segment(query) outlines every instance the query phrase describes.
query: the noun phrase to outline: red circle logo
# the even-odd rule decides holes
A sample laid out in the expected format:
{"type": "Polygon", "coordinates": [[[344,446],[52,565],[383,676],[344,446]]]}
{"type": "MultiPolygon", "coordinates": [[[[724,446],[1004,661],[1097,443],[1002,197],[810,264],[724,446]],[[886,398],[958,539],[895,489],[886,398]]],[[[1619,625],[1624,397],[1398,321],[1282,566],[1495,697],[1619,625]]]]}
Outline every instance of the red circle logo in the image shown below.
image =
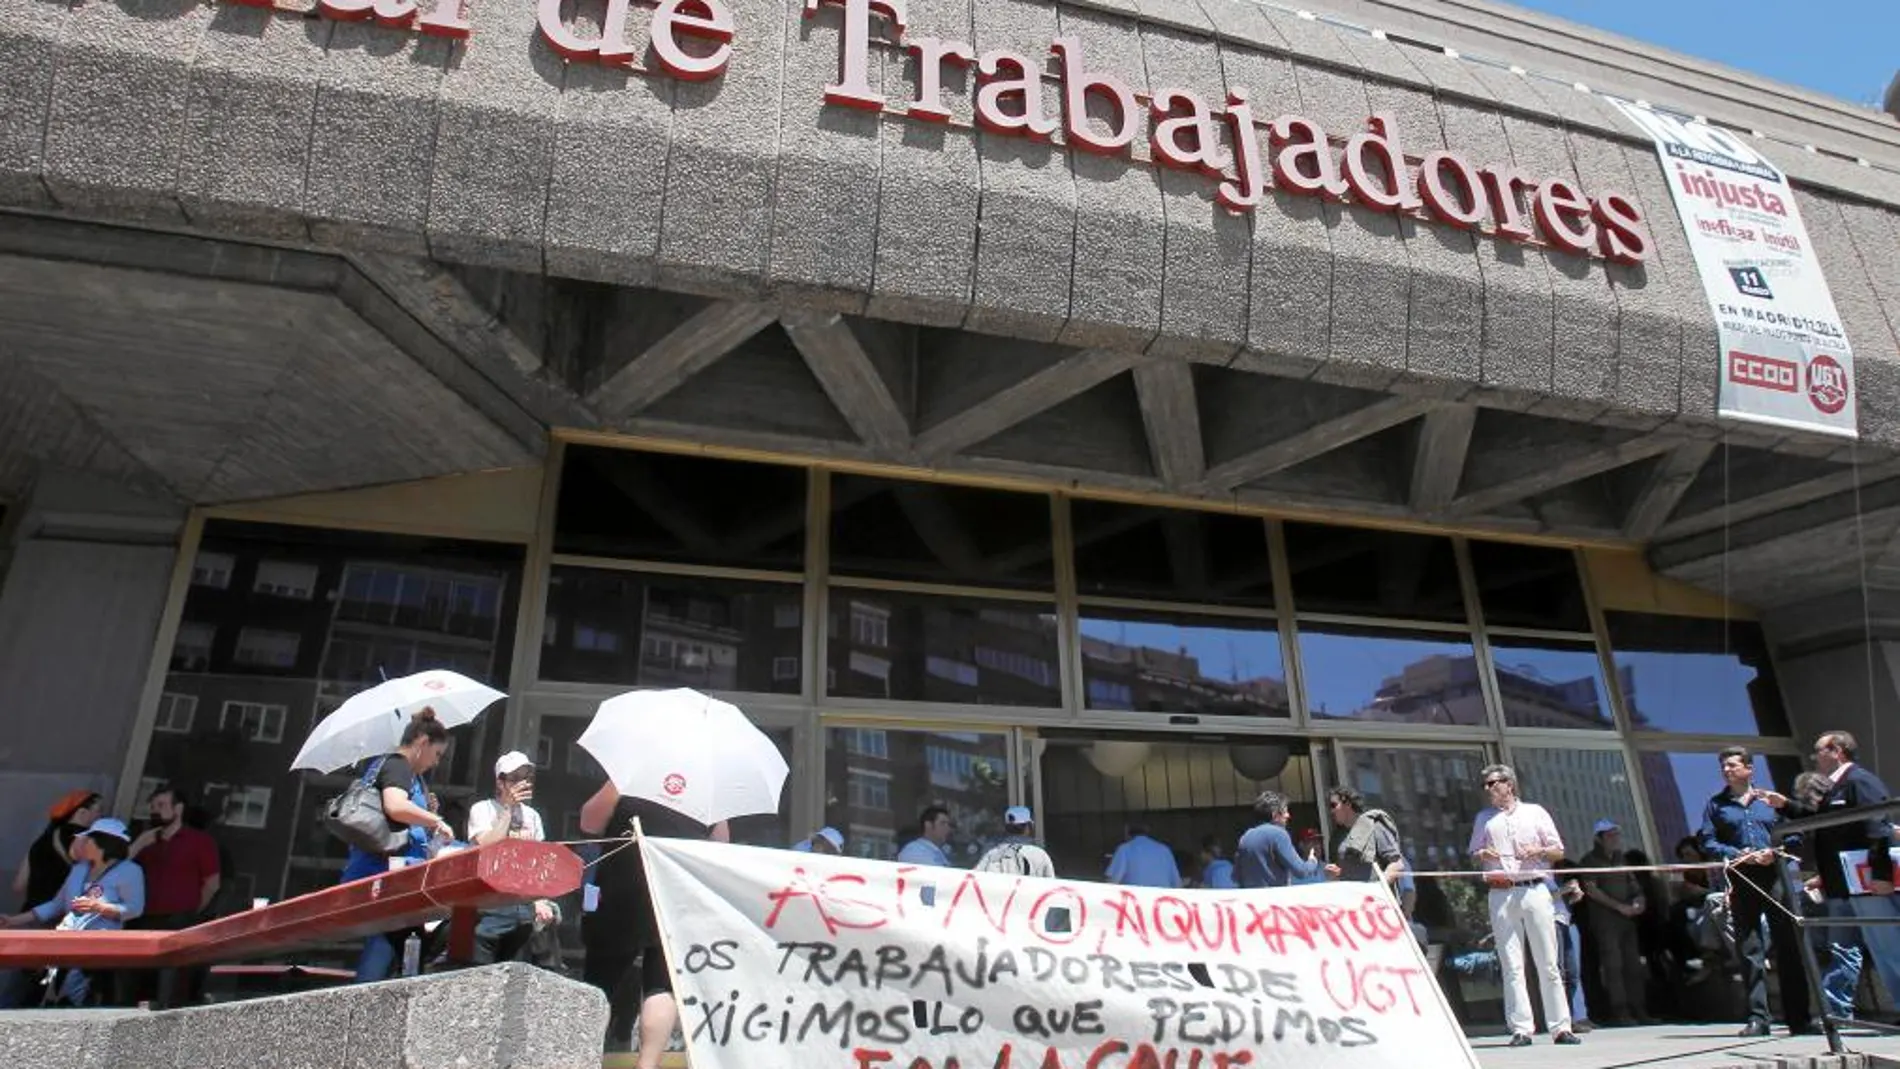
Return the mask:
{"type": "Polygon", "coordinates": [[[1808,393],[1811,403],[1823,414],[1832,415],[1843,411],[1850,393],[1847,373],[1840,363],[1830,356],[1823,354],[1814,357],[1808,364],[1808,393]]]}
{"type": "Polygon", "coordinates": [[[677,797],[685,792],[687,785],[686,778],[676,773],[665,777],[662,786],[668,796],[677,797]]]}
{"type": "Polygon", "coordinates": [[[445,681],[438,679],[433,679],[425,682],[424,687],[431,690],[438,691],[446,690],[448,685],[445,681]]]}

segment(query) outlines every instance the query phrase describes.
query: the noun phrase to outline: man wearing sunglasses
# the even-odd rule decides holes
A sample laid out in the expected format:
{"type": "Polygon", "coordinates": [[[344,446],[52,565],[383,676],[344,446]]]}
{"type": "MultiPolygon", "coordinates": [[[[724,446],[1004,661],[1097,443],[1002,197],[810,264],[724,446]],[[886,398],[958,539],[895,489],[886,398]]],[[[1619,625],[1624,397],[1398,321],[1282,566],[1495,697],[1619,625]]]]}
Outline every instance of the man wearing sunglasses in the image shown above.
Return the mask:
{"type": "Polygon", "coordinates": [[[1550,890],[1550,864],[1567,856],[1561,836],[1550,814],[1540,806],[1518,800],[1516,775],[1509,766],[1491,765],[1480,774],[1488,805],[1476,816],[1469,852],[1486,872],[1489,914],[1503,980],[1505,1011],[1513,1048],[1531,1045],[1535,1022],[1525,975],[1524,943],[1528,941],[1552,1040],[1561,1046],[1581,1043],[1572,1028],[1556,939],[1556,913],[1550,890]]]}

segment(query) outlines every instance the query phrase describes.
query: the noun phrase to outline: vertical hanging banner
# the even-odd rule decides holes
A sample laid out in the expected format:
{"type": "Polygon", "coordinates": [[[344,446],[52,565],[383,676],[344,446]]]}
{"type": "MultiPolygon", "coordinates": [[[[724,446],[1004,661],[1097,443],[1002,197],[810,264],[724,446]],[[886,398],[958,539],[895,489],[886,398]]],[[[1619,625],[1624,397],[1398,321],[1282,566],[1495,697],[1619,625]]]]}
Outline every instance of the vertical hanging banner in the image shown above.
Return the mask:
{"type": "Polygon", "coordinates": [[[1388,1069],[1477,1069],[1478,1065],[1392,895],[1376,884],[1334,883],[1265,891],[1159,890],[914,866],[712,843],[646,838],[641,847],[665,942],[693,1069],[1235,1069],[1242,1067],[1388,1069]]]}
{"type": "Polygon", "coordinates": [[[1849,437],[1858,437],[1851,349],[1786,175],[1762,158],[1741,137],[1705,123],[1660,113],[1627,101],[1608,99],[1654,141],[1717,325],[1722,362],[1719,407],[1721,416],[1849,437]]]}

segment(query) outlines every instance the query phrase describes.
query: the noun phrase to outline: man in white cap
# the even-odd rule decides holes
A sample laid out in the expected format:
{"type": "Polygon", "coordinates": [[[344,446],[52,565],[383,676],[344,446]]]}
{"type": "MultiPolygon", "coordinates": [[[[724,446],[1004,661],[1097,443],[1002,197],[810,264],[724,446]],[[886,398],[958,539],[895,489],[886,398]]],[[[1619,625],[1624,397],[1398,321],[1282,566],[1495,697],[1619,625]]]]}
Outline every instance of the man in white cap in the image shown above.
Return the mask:
{"type": "MultiPolygon", "coordinates": [[[[1634,873],[1623,871],[1586,875],[1579,878],[1588,902],[1588,935],[1608,1002],[1608,1016],[1598,1018],[1607,1023],[1633,1025],[1654,1023],[1647,1011],[1648,970],[1642,959],[1638,918],[1648,907],[1634,873]]],[[[1593,825],[1594,845],[1579,863],[1585,869],[1623,868],[1626,863],[1620,827],[1614,820],[1600,819],[1593,825]]]]}
{"type": "Polygon", "coordinates": [[[1045,849],[1033,841],[1034,825],[1032,812],[1025,806],[1010,806],[1004,812],[1005,837],[990,848],[976,863],[975,870],[1053,879],[1055,875],[1053,861],[1045,849]]]}
{"type": "Polygon", "coordinates": [[[836,856],[842,854],[845,843],[845,836],[834,827],[827,826],[820,829],[805,839],[794,844],[792,848],[795,852],[805,852],[836,856]]]}
{"type": "MultiPolygon", "coordinates": [[[[528,803],[533,795],[534,766],[529,756],[514,750],[501,756],[495,764],[495,797],[476,802],[470,809],[467,825],[467,839],[473,847],[487,846],[511,838],[545,842],[545,826],[539,813],[528,803]]],[[[541,901],[482,911],[476,929],[473,963],[478,965],[513,960],[538,930],[557,922],[558,916],[553,902],[541,901]]]]}

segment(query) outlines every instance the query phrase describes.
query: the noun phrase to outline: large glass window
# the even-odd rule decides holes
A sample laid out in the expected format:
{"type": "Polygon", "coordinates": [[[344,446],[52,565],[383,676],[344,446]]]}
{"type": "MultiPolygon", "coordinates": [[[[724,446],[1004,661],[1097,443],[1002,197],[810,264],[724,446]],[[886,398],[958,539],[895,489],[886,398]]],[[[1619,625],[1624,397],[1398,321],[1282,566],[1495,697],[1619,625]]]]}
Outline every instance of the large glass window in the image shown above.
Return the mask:
{"type": "Polygon", "coordinates": [[[1044,495],[852,475],[835,475],[831,482],[831,570],[833,575],[988,587],[1053,590],[1054,559],[1049,498],[1044,495]]]}
{"type": "Polygon", "coordinates": [[[1785,736],[1790,732],[1760,627],[1748,622],[1623,612],[1605,613],[1618,678],[1635,730],[1678,733],[1725,734],[1749,737],[1785,736]]]}
{"type": "Polygon", "coordinates": [[[801,585],[555,566],[550,577],[540,673],[544,679],[632,686],[793,693],[800,692],[801,629],[795,625],[803,597],[801,585]],[[789,616],[794,626],[780,626],[789,616]]]}
{"type": "Polygon", "coordinates": [[[848,855],[893,860],[903,845],[919,834],[919,819],[926,806],[941,806],[949,810],[954,828],[944,848],[955,866],[968,867],[1002,834],[1002,812],[1008,804],[1012,764],[1007,734],[975,731],[873,729],[834,726],[826,731],[826,823],[845,833],[848,855]]]}
{"type": "Polygon", "coordinates": [[[1354,720],[1368,722],[1475,726],[1488,722],[1472,644],[1460,635],[1408,632],[1374,627],[1302,623],[1298,635],[1309,713],[1315,719],[1354,720]]]}
{"type": "Polygon", "coordinates": [[[1086,705],[1092,709],[1218,716],[1288,717],[1291,713],[1278,630],[1273,621],[1190,615],[1172,612],[1113,610],[1083,606],[1080,625],[1086,705]]]}
{"type": "Polygon", "coordinates": [[[808,471],[799,467],[578,445],[566,448],[555,527],[555,553],[793,571],[803,569],[808,471]]]}
{"type": "Polygon", "coordinates": [[[834,589],[830,597],[828,693],[845,697],[953,703],[1052,707],[1060,704],[1060,671],[1054,607],[1045,604],[852,589],[834,589]]]}
{"type": "Polygon", "coordinates": [[[1240,834],[1256,822],[1250,807],[1261,790],[1276,790],[1290,798],[1292,831],[1317,827],[1318,816],[1311,759],[1303,741],[1253,736],[1202,737],[1074,734],[1048,738],[1041,763],[1044,812],[1040,828],[1061,876],[1090,880],[1102,879],[1109,859],[1131,825],[1145,825],[1150,835],[1175,849],[1182,877],[1198,878],[1202,843],[1211,837],[1229,857],[1240,834]]]}
{"type": "MultiPolygon", "coordinates": [[[[1622,750],[1612,749],[1512,747],[1512,766],[1518,775],[1522,797],[1547,809],[1557,824],[1570,858],[1577,861],[1592,848],[1595,822],[1606,819],[1616,822],[1623,831],[1625,849],[1640,849],[1644,840],[1636,807],[1634,788],[1622,750]]],[[[1666,857],[1658,863],[1674,862],[1666,857]]]]}
{"type": "Polygon", "coordinates": [[[1476,540],[1467,543],[1486,625],[1569,631],[1587,633],[1592,631],[1574,551],[1566,549],[1476,540]]]}
{"type": "Polygon", "coordinates": [[[1317,613],[1459,623],[1468,623],[1453,546],[1448,538],[1358,528],[1289,523],[1284,528],[1294,605],[1301,614],[1317,613]]]}
{"type": "MultiPolygon", "coordinates": [[[[1672,853],[1677,842],[1698,832],[1707,802],[1724,786],[1716,753],[1719,747],[1704,751],[1644,752],[1638,757],[1661,849],[1672,853]]],[[[1755,784],[1793,795],[1793,782],[1804,770],[1802,761],[1794,756],[1754,756],[1755,784]]]]}
{"type": "MultiPolygon", "coordinates": [[[[506,691],[521,562],[519,547],[216,521],[207,524],[182,612],[182,621],[142,779],[176,784],[193,797],[211,832],[229,852],[231,871],[250,875],[259,894],[275,899],[334,883],[342,866],[344,846],[319,827],[314,811],[347,783],[345,775],[305,776],[288,768],[316,722],[350,695],[377,681],[431,668],[450,668],[506,691]]],[[[447,815],[460,814],[487,780],[503,724],[503,706],[495,705],[472,725],[452,731],[454,746],[429,781],[447,815]]],[[[143,816],[146,797],[131,800],[135,812],[143,816]]]]}
{"type": "Polygon", "coordinates": [[[1265,520],[1237,515],[1158,508],[1077,498],[1070,503],[1078,589],[1081,595],[1242,606],[1272,607],[1273,589],[1265,520]]]}
{"type": "MultiPolygon", "coordinates": [[[[1360,792],[1368,806],[1393,814],[1410,867],[1416,872],[1469,869],[1471,862],[1467,853],[1475,818],[1484,806],[1478,774],[1489,760],[1483,749],[1342,745],[1343,785],[1360,792]]],[[[1502,998],[1485,888],[1473,879],[1417,877],[1410,916],[1427,931],[1428,957],[1453,1011],[1467,1028],[1502,1022],[1502,998]]],[[[1334,829],[1334,843],[1344,829],[1334,829]]]]}
{"type": "Polygon", "coordinates": [[[1506,725],[1513,727],[1612,730],[1614,725],[1595,644],[1589,640],[1536,639],[1493,634],[1490,641],[1506,725]]]}

